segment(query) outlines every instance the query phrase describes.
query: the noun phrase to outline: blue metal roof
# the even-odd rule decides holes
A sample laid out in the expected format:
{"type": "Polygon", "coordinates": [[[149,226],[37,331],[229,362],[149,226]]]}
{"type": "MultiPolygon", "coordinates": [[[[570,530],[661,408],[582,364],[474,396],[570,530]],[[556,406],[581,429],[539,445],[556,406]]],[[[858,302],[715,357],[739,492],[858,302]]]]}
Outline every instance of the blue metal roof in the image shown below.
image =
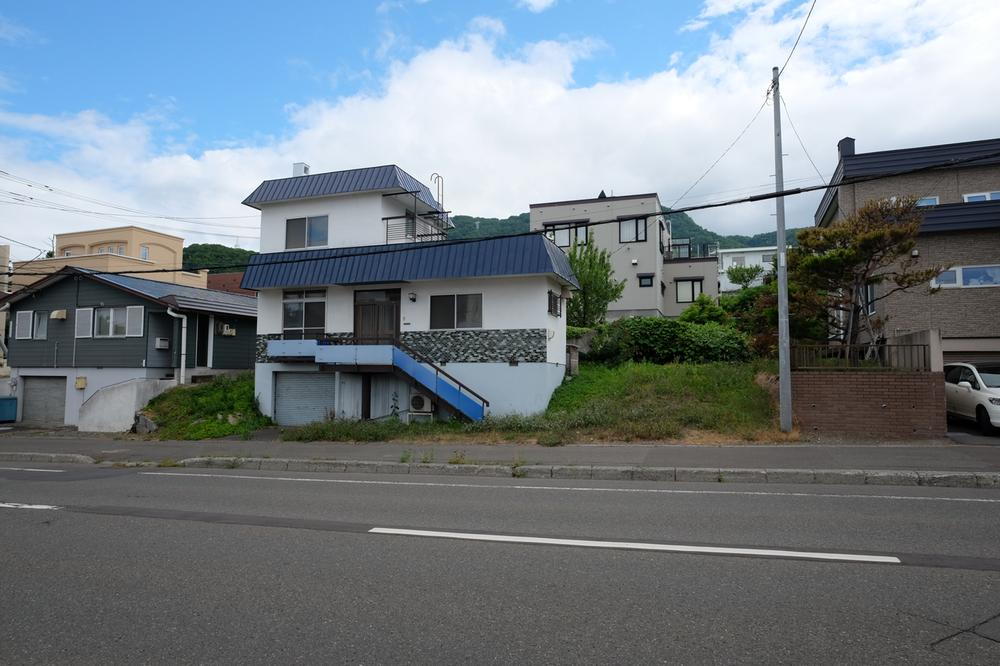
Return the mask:
{"type": "Polygon", "coordinates": [[[415,192],[418,199],[435,211],[440,210],[440,206],[431,193],[429,188],[396,165],[386,165],[270,180],[263,182],[241,203],[259,209],[261,205],[285,201],[352,193],[394,190],[402,192],[415,192]]]}
{"type": "Polygon", "coordinates": [[[176,307],[181,310],[189,310],[230,314],[256,317],[257,309],[257,298],[234,293],[174,284],[124,275],[96,273],[76,266],[76,270],[94,279],[176,307]]]}
{"type": "Polygon", "coordinates": [[[983,229],[1000,228],[1000,201],[986,201],[938,205],[925,209],[924,219],[920,228],[920,233],[978,230],[983,229]]]}
{"type": "Polygon", "coordinates": [[[540,233],[472,240],[429,242],[269,253],[252,256],[242,282],[244,288],[257,290],[271,288],[387,283],[423,280],[545,274],[553,275],[572,287],[580,288],[565,253],[540,233]]]}

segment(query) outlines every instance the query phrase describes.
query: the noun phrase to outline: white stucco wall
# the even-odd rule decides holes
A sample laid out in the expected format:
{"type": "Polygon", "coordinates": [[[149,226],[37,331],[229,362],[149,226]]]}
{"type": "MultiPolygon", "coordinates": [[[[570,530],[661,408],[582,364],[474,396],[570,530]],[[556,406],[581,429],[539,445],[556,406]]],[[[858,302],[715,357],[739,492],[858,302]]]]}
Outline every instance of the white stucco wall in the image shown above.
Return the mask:
{"type": "MultiPolygon", "coordinates": [[[[659,223],[662,217],[647,218],[647,238],[646,242],[624,243],[619,242],[619,226],[616,222],[588,228],[597,246],[613,253],[611,259],[616,279],[627,281],[622,297],[609,306],[609,315],[614,316],[613,311],[636,311],[646,314],[662,313],[662,301],[660,285],[663,273],[663,255],[660,250],[660,238],[659,223]],[[654,274],[653,287],[639,287],[638,274],[654,274]]],[[[592,222],[617,219],[622,216],[647,214],[660,211],[660,202],[656,195],[638,198],[606,199],[556,205],[532,206],[530,210],[530,225],[532,230],[542,230],[546,223],[573,220],[588,220],[592,222]]],[[[664,232],[664,244],[669,247],[669,232],[664,232]]]]}
{"type": "Polygon", "coordinates": [[[324,215],[328,215],[328,245],[322,247],[345,247],[384,244],[386,239],[384,216],[400,213],[384,211],[397,209],[393,204],[384,203],[384,197],[379,193],[365,193],[343,195],[307,200],[262,205],[260,247],[262,253],[285,251],[285,222],[289,219],[324,215]]]}
{"type": "MultiPolygon", "coordinates": [[[[724,292],[738,290],[739,286],[731,282],[726,275],[726,270],[735,264],[736,258],[743,258],[745,266],[763,266],[767,272],[771,269],[771,262],[764,262],[764,255],[774,255],[777,251],[777,247],[756,247],[752,248],[745,248],[722,250],[718,251],[719,263],[719,292],[724,292]]],[[[762,284],[762,278],[758,278],[753,285],[762,284]]]]}
{"type": "MultiPolygon", "coordinates": [[[[430,296],[437,295],[483,293],[483,314],[482,329],[518,329],[541,328],[547,331],[547,362],[563,364],[565,360],[566,301],[561,318],[548,314],[547,291],[561,292],[561,285],[547,275],[497,278],[480,278],[355,286],[327,287],[326,332],[352,332],[354,327],[354,291],[359,290],[400,288],[401,292],[401,332],[430,330],[430,296]],[[408,297],[411,292],[417,296],[413,303],[408,297]]],[[[280,334],[282,324],[281,289],[271,289],[258,292],[258,316],[257,329],[259,334],[280,334]]]]}

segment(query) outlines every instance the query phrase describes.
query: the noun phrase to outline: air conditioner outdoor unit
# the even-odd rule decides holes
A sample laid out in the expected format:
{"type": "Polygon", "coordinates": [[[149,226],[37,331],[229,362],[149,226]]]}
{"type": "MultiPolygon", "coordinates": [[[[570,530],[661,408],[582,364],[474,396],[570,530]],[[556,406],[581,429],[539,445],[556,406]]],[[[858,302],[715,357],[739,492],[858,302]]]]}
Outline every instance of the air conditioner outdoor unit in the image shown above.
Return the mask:
{"type": "Polygon", "coordinates": [[[413,413],[430,413],[433,409],[433,404],[431,398],[425,394],[417,392],[415,392],[411,395],[410,402],[410,411],[413,413]]]}
{"type": "Polygon", "coordinates": [[[169,338],[165,337],[156,337],[154,347],[157,350],[164,350],[169,349],[169,338]]]}

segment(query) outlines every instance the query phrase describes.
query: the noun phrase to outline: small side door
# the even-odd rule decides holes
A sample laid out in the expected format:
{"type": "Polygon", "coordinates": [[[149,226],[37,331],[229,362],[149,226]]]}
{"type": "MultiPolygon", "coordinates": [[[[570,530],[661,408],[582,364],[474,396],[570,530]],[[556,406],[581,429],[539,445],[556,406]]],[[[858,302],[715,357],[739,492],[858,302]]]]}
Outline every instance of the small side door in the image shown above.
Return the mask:
{"type": "Polygon", "coordinates": [[[968,382],[972,388],[961,386],[957,387],[955,404],[957,413],[970,418],[975,417],[975,413],[977,394],[980,388],[978,380],[971,368],[963,366],[959,379],[959,383],[968,382]]]}

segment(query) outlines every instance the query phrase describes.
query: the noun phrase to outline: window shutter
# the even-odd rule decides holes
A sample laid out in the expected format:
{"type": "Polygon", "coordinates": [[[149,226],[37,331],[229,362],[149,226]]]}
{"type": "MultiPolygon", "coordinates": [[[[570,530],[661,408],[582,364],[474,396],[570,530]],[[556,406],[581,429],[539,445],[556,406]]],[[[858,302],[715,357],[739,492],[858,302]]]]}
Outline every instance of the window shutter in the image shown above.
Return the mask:
{"type": "Polygon", "coordinates": [[[92,337],[93,315],[93,308],[82,308],[76,309],[75,330],[75,338],[88,338],[92,337]]]}
{"type": "Polygon", "coordinates": [[[15,334],[15,339],[31,339],[31,329],[33,318],[33,311],[20,311],[16,313],[15,334]]]}
{"type": "Polygon", "coordinates": [[[144,306],[128,306],[126,309],[126,337],[141,337],[143,333],[144,306]]]}

